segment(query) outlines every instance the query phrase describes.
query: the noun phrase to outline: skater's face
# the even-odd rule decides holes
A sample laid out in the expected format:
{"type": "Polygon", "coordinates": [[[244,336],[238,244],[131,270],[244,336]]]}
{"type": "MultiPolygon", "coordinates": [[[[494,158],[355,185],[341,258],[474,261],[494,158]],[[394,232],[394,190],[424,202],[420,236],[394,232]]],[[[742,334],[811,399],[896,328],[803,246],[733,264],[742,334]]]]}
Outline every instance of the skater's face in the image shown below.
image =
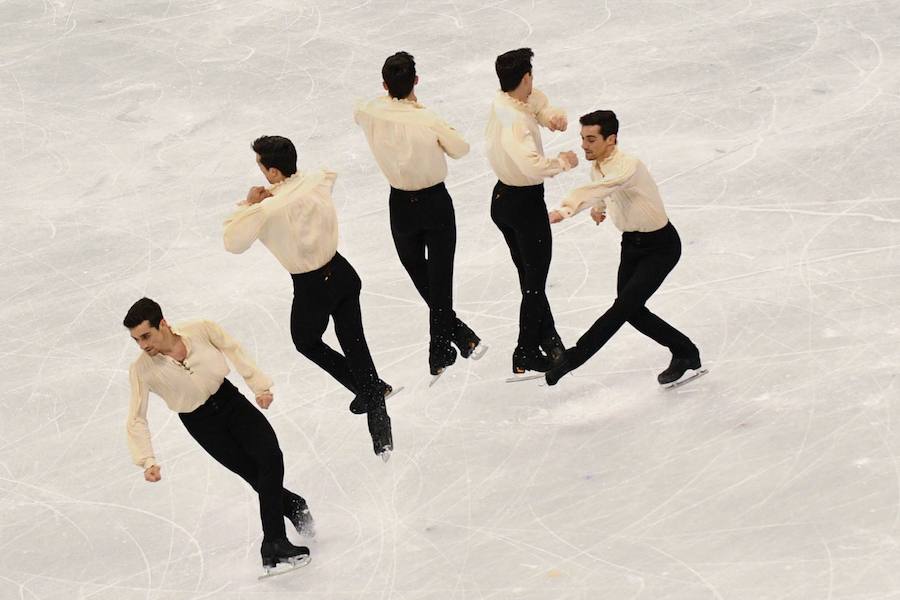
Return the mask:
{"type": "Polygon", "coordinates": [[[582,146],[587,160],[603,160],[611,154],[615,147],[617,134],[612,134],[604,138],[599,125],[584,125],[581,129],[582,146]]]}
{"type": "Polygon", "coordinates": [[[143,351],[149,355],[154,356],[160,352],[160,348],[165,339],[163,329],[166,325],[164,320],[160,322],[160,328],[155,328],[150,326],[149,322],[146,320],[137,326],[130,329],[131,336],[143,351]]]}

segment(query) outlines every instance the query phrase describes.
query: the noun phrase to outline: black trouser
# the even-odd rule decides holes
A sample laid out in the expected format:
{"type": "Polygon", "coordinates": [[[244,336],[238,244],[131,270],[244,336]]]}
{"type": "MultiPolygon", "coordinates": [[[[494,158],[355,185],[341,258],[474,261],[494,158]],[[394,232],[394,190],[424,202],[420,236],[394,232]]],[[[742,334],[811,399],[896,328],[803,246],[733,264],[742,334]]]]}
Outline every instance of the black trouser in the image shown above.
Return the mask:
{"type": "Polygon", "coordinates": [[[566,355],[572,368],[580,366],[598,351],[626,321],[643,334],[669,349],[675,357],[696,357],[699,352],[690,339],[647,309],[645,304],[677,263],[681,254],[681,241],[675,228],[670,222],[662,228],[649,233],[633,232],[623,232],[621,244],[621,256],[617,281],[617,297],[612,305],[590,328],[578,341],[576,346],[566,355]]]}
{"type": "Polygon", "coordinates": [[[451,198],[443,182],[434,186],[416,191],[407,191],[391,188],[389,200],[391,230],[398,256],[420,295],[424,299],[430,310],[430,333],[433,341],[440,340],[447,343],[452,337],[456,327],[456,315],[452,307],[452,286],[456,236],[455,214],[451,198]]]}
{"type": "Polygon", "coordinates": [[[297,350],[327,372],[342,385],[355,394],[367,394],[375,390],[378,377],[364,334],[359,300],[361,289],[361,281],[353,267],[337,252],[329,263],[315,271],[299,274],[292,274],[294,293],[291,315],[291,336],[297,350]],[[334,321],[334,330],[344,354],[339,353],[323,342],[322,338],[331,317],[334,321]]]}
{"type": "Polygon", "coordinates": [[[493,192],[491,208],[491,218],[503,235],[518,273],[522,298],[519,315],[519,330],[518,345],[528,349],[536,350],[542,342],[558,335],[545,291],[546,282],[552,257],[552,236],[545,202],[543,185],[523,187],[508,186],[498,181],[493,192]]]}
{"type": "Polygon", "coordinates": [[[244,479],[258,494],[264,541],[272,541],[286,538],[283,518],[290,515],[295,502],[305,505],[305,499],[283,487],[284,466],[282,453],[275,433],[268,421],[238,390],[231,382],[225,379],[219,389],[201,406],[189,413],[179,413],[180,418],[189,433],[209,455],[221,464],[244,479]]]}
{"type": "Polygon", "coordinates": [[[296,349],[327,372],[352,393],[364,395],[367,399],[368,428],[373,438],[390,423],[384,403],[384,392],[364,336],[359,298],[361,290],[361,281],[353,267],[338,252],[330,262],[315,271],[299,274],[292,274],[294,293],[291,315],[291,335],[296,349]],[[333,317],[335,332],[344,354],[340,354],[323,342],[322,337],[329,321],[333,317]]]}

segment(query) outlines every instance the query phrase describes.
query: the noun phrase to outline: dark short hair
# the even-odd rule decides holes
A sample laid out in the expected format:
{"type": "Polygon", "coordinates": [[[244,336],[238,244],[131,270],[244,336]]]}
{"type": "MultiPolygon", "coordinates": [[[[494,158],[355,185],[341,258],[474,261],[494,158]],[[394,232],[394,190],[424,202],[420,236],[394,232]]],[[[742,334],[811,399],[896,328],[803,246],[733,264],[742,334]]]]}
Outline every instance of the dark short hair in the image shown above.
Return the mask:
{"type": "Polygon", "coordinates": [[[618,120],[614,112],[609,110],[597,110],[580,117],[579,121],[582,126],[590,126],[595,125],[599,126],[602,137],[605,138],[613,134],[618,134],[619,126],[618,120]]]}
{"type": "Polygon", "coordinates": [[[267,168],[277,168],[285,177],[289,177],[297,172],[297,153],[294,145],[289,139],[281,136],[261,136],[252,142],[252,148],[260,157],[260,162],[267,168]]]}
{"type": "Polygon", "coordinates": [[[123,321],[123,325],[129,329],[136,327],[147,320],[151,327],[158,329],[159,325],[163,318],[162,310],[158,303],[151,299],[143,297],[132,305],[128,311],[123,321]]]}
{"type": "Polygon", "coordinates": [[[496,58],[495,67],[502,91],[507,92],[514,90],[520,83],[525,75],[532,72],[531,58],[535,55],[530,48],[520,48],[503,53],[496,58]]]}
{"type": "Polygon", "coordinates": [[[413,56],[404,51],[399,51],[386,59],[382,68],[382,77],[387,86],[389,94],[393,97],[400,99],[408,97],[412,92],[414,86],[416,75],[415,63],[413,56]]]}

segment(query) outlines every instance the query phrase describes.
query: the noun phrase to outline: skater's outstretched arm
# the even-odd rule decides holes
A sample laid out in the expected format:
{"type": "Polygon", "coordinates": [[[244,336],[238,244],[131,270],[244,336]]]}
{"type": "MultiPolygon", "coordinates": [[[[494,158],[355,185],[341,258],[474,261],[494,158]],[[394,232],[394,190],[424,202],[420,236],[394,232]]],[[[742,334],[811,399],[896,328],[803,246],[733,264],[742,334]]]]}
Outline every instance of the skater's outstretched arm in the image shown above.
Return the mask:
{"type": "Polygon", "coordinates": [[[604,219],[597,219],[601,213],[605,215],[606,207],[605,199],[611,194],[628,186],[631,182],[637,170],[637,160],[622,160],[610,170],[608,166],[606,173],[595,163],[592,168],[592,182],[571,191],[562,202],[560,207],[549,212],[549,217],[552,224],[570,217],[587,208],[592,207],[591,215],[598,224],[604,219]]]}
{"type": "Polygon", "coordinates": [[[577,166],[578,159],[574,152],[569,151],[560,153],[556,158],[548,158],[540,153],[531,133],[523,123],[513,122],[512,124],[504,126],[501,135],[501,143],[504,150],[515,163],[522,173],[531,178],[548,178],[577,166]]]}
{"type": "Polygon", "coordinates": [[[256,400],[262,409],[267,409],[273,400],[271,389],[273,385],[272,379],[258,368],[254,362],[245,354],[241,345],[220,326],[213,321],[203,320],[204,329],[211,344],[222,352],[240,374],[256,396],[256,400]]]}
{"type": "Polygon", "coordinates": [[[147,410],[149,398],[149,389],[140,373],[138,365],[132,364],[129,370],[129,380],[131,392],[131,398],[126,425],[126,429],[128,445],[134,464],[144,469],[145,477],[148,481],[156,481],[160,479],[159,470],[154,454],[147,419],[147,410]],[[153,472],[153,479],[147,474],[153,472]]]}

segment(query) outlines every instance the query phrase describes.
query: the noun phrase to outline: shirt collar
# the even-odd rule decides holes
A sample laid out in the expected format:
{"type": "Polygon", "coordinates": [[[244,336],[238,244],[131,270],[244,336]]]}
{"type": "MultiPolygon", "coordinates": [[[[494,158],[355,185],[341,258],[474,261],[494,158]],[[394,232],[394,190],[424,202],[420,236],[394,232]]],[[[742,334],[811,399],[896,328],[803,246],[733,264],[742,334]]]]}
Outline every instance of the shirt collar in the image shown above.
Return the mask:
{"type": "Polygon", "coordinates": [[[398,104],[399,105],[407,105],[411,106],[415,108],[425,108],[419,102],[405,98],[396,98],[388,94],[384,96],[389,102],[398,104]]]}
{"type": "Polygon", "coordinates": [[[171,330],[176,336],[180,337],[185,345],[187,352],[188,356],[191,352],[191,345],[190,336],[183,331],[179,326],[171,326],[171,330]]]}
{"type": "Polygon", "coordinates": [[[279,188],[290,182],[298,181],[303,177],[300,171],[295,172],[295,173],[279,182],[272,184],[267,188],[269,192],[273,193],[279,188]]]}
{"type": "Polygon", "coordinates": [[[501,90],[498,94],[498,97],[510,105],[519,110],[528,114],[533,114],[533,110],[529,104],[515,98],[508,93],[501,90]]]}

